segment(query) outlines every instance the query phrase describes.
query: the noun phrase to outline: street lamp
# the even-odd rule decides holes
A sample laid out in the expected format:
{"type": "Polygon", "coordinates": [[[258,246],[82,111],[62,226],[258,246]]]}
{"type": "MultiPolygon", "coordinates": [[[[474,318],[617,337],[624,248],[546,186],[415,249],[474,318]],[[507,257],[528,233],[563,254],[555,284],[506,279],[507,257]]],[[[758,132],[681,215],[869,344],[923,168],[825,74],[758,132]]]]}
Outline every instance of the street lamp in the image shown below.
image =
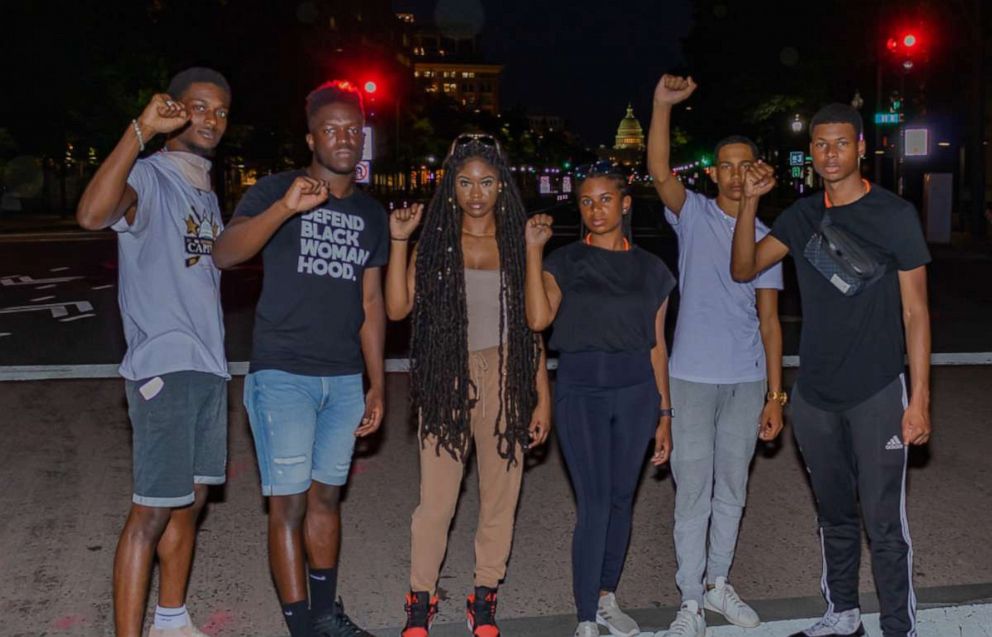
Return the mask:
{"type": "Polygon", "coordinates": [[[792,131],[797,134],[801,133],[804,127],[804,123],[800,118],[800,114],[796,113],[790,125],[792,131]]]}

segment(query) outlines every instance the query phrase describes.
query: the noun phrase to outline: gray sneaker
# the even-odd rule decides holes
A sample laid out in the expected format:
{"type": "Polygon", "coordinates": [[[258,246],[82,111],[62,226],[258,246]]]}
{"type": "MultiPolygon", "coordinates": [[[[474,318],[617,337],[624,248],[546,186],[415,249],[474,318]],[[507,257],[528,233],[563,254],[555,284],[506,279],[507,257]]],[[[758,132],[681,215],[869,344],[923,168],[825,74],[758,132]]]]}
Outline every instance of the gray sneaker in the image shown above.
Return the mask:
{"type": "Polygon", "coordinates": [[[615,594],[611,592],[600,597],[596,617],[596,623],[605,627],[616,637],[631,637],[640,634],[639,626],[632,618],[621,610],[616,601],[615,594]]]}
{"type": "Polygon", "coordinates": [[[587,621],[579,623],[574,633],[573,637],[599,637],[600,635],[599,628],[595,622],[587,621]]]}

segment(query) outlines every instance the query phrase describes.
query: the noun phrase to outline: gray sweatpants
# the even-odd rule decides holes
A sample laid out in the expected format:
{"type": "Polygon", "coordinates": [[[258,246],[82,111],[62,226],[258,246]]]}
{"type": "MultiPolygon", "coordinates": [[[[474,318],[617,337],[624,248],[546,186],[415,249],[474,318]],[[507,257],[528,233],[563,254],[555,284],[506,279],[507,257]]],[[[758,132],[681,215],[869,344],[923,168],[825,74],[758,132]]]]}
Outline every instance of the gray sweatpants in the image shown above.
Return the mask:
{"type": "Polygon", "coordinates": [[[704,591],[704,574],[709,583],[728,575],[736,546],[739,524],[745,504],[749,465],[755,450],[760,415],[765,401],[766,381],[729,384],[713,384],[693,382],[671,378],[671,391],[674,413],[672,429],[673,445],[671,465],[676,485],[676,498],[674,536],[678,566],[676,581],[684,601],[695,600],[702,608],[704,591]]]}

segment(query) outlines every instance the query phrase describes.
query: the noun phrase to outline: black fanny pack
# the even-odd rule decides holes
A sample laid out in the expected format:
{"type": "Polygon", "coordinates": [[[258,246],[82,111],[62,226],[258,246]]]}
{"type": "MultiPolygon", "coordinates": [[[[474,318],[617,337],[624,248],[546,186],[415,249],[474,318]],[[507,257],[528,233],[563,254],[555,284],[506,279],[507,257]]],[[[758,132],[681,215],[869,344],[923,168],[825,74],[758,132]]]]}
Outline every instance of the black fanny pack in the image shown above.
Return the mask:
{"type": "Polygon", "coordinates": [[[819,229],[810,238],[803,251],[804,256],[817,271],[830,283],[845,296],[854,296],[882,278],[887,271],[886,265],[877,261],[855,236],[833,224],[829,210],[825,210],[819,229]]]}

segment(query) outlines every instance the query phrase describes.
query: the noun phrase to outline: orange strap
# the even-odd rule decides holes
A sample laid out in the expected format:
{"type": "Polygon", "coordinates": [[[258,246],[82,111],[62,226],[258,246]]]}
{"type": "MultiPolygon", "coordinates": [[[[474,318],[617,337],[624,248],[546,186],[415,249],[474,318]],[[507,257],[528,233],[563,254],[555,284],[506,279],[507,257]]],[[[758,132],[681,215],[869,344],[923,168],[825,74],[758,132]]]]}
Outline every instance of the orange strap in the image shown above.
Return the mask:
{"type": "MultiPolygon", "coordinates": [[[[829,209],[833,207],[826,190],[824,190],[824,199],[825,207],[829,209]]],[[[866,179],[861,179],[865,190],[865,194],[870,193],[871,189],[871,183],[866,179]]]]}
{"type": "MultiPolygon", "coordinates": [[[[630,244],[627,238],[625,236],[623,239],[623,251],[630,251],[630,244]]],[[[584,242],[588,245],[592,246],[591,239],[591,233],[586,235],[584,242]]]]}

